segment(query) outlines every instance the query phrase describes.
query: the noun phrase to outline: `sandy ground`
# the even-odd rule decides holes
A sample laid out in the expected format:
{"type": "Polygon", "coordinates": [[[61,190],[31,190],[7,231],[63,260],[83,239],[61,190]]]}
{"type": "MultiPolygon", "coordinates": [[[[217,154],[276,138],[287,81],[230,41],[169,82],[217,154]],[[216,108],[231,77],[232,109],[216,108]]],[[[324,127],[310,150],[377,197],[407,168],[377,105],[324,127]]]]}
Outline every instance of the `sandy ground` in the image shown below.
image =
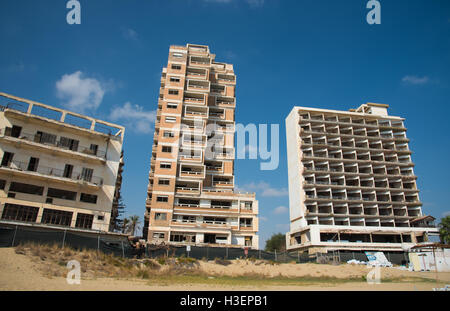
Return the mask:
{"type": "MultiPolygon", "coordinates": [[[[346,290],[359,291],[363,290],[374,291],[378,290],[389,291],[428,291],[435,287],[441,287],[446,284],[450,284],[450,273],[439,273],[439,282],[406,282],[396,283],[390,282],[378,284],[369,284],[365,282],[310,285],[309,284],[292,286],[243,286],[200,284],[186,284],[164,285],[151,284],[148,280],[136,279],[110,279],[106,278],[85,280],[82,276],[81,285],[68,285],[65,278],[59,277],[50,278],[43,275],[40,268],[45,264],[37,260],[33,260],[29,257],[15,253],[13,248],[0,248],[0,290],[64,290],[137,291],[170,291],[237,290],[280,290],[284,291],[297,290],[346,290]]],[[[207,272],[222,275],[238,276],[247,273],[261,273],[270,276],[329,276],[343,278],[366,275],[369,270],[364,266],[342,265],[338,266],[311,264],[303,264],[257,265],[241,260],[227,266],[223,266],[212,263],[201,262],[201,269],[207,272]]],[[[424,277],[434,279],[437,275],[433,272],[412,272],[391,268],[382,268],[381,279],[391,277],[424,277]]]]}

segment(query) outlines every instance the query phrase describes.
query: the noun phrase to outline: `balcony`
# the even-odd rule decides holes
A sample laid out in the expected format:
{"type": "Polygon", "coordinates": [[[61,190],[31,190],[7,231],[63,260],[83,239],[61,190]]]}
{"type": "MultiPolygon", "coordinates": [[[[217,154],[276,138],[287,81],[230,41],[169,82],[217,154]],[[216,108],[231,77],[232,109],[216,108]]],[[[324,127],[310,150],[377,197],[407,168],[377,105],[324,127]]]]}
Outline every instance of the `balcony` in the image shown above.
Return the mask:
{"type": "Polygon", "coordinates": [[[18,161],[11,161],[9,164],[0,166],[0,170],[6,170],[11,171],[20,175],[28,176],[28,177],[32,176],[39,177],[56,179],[64,181],[74,182],[78,184],[85,184],[91,185],[95,187],[99,187],[103,185],[103,179],[95,176],[83,175],[79,173],[72,172],[71,174],[65,173],[65,171],[61,169],[39,165],[33,168],[30,167],[29,163],[18,161]]]}
{"type": "Polygon", "coordinates": [[[181,164],[180,167],[180,177],[193,178],[205,178],[205,173],[204,166],[196,166],[181,164]]]}
{"type": "Polygon", "coordinates": [[[224,110],[214,110],[210,109],[209,113],[209,117],[213,119],[224,119],[225,115],[225,114],[224,110]]]}
{"type": "Polygon", "coordinates": [[[184,116],[186,117],[195,118],[204,118],[208,117],[208,109],[207,107],[191,106],[185,106],[185,112],[184,116]]]}
{"type": "Polygon", "coordinates": [[[216,97],[215,105],[217,106],[230,107],[235,107],[235,98],[231,97],[216,97]]]}
{"type": "Polygon", "coordinates": [[[235,76],[234,75],[218,74],[217,79],[220,82],[222,82],[226,84],[233,84],[233,86],[236,82],[235,76]]]}
{"type": "Polygon", "coordinates": [[[215,84],[211,85],[210,92],[213,93],[221,95],[224,95],[225,93],[225,88],[226,87],[222,86],[216,84],[214,85],[215,84]]]}
{"type": "Polygon", "coordinates": [[[205,69],[194,68],[188,67],[187,70],[186,74],[188,78],[201,79],[206,79],[207,77],[207,70],[205,69]]]}
{"type": "Polygon", "coordinates": [[[102,151],[95,147],[90,147],[78,145],[66,146],[59,141],[56,140],[56,135],[53,136],[52,139],[45,139],[42,134],[38,134],[26,133],[22,132],[17,135],[13,135],[11,128],[6,128],[0,129],[0,137],[8,141],[13,142],[25,142],[35,149],[37,147],[43,150],[59,151],[65,153],[69,153],[73,155],[75,152],[78,156],[87,157],[94,157],[100,160],[104,161],[106,158],[106,151],[102,151]]]}
{"type": "Polygon", "coordinates": [[[184,102],[187,103],[200,105],[204,105],[205,103],[205,95],[201,94],[191,93],[187,93],[187,91],[184,95],[184,102]]]}
{"type": "Polygon", "coordinates": [[[191,56],[190,59],[189,65],[200,66],[208,66],[212,63],[211,62],[210,58],[206,57],[195,56],[191,56]]]}
{"type": "Polygon", "coordinates": [[[213,178],[213,186],[218,187],[234,187],[234,184],[233,177],[227,178],[223,178],[215,177],[217,178],[213,178]]]}
{"type": "Polygon", "coordinates": [[[196,80],[188,80],[187,85],[187,90],[194,91],[210,92],[209,91],[209,87],[210,89],[209,83],[208,81],[196,80]]]}
{"type": "Polygon", "coordinates": [[[179,183],[177,182],[175,189],[177,194],[200,194],[200,187],[199,183],[179,183]]]}

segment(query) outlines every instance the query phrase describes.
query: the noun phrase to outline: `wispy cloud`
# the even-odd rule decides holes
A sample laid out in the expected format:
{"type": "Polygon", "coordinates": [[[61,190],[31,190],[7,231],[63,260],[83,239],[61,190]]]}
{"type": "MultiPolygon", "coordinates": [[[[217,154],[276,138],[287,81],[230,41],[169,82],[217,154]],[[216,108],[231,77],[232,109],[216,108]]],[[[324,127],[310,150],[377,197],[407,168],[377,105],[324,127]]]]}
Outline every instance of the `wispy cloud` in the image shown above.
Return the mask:
{"type": "Polygon", "coordinates": [[[267,217],[263,216],[259,216],[259,220],[262,222],[265,222],[269,219],[267,217]]]}
{"type": "Polygon", "coordinates": [[[126,128],[130,129],[134,132],[142,134],[146,134],[152,132],[152,127],[155,121],[156,117],[156,111],[145,111],[142,106],[137,105],[133,105],[129,102],[126,102],[123,106],[115,107],[111,112],[109,118],[113,121],[122,121],[126,128]]]}
{"type": "Polygon", "coordinates": [[[264,197],[276,197],[287,196],[289,191],[285,188],[277,188],[273,187],[269,184],[263,181],[262,181],[258,183],[251,182],[253,183],[246,184],[241,187],[238,187],[238,190],[251,192],[252,191],[258,192],[258,195],[260,195],[264,197]]]}
{"type": "Polygon", "coordinates": [[[122,34],[124,38],[130,40],[134,41],[138,41],[139,37],[138,38],[138,34],[134,29],[130,28],[127,28],[123,27],[122,30],[122,34]]]}
{"type": "Polygon", "coordinates": [[[406,84],[419,85],[427,84],[430,80],[428,76],[421,77],[414,75],[408,75],[402,78],[402,82],[406,84]]]}
{"type": "Polygon", "coordinates": [[[71,74],[64,74],[56,83],[57,97],[63,101],[62,105],[71,110],[77,112],[84,113],[87,111],[94,111],[99,107],[108,88],[108,86],[93,78],[85,77],[81,71],[77,71],[71,74]]]}
{"type": "Polygon", "coordinates": [[[442,213],[442,218],[449,216],[450,216],[450,211],[445,211],[447,212],[442,213]]]}
{"type": "Polygon", "coordinates": [[[280,206],[276,207],[273,211],[274,214],[278,215],[282,214],[286,214],[289,210],[287,207],[283,206],[280,206]]]}

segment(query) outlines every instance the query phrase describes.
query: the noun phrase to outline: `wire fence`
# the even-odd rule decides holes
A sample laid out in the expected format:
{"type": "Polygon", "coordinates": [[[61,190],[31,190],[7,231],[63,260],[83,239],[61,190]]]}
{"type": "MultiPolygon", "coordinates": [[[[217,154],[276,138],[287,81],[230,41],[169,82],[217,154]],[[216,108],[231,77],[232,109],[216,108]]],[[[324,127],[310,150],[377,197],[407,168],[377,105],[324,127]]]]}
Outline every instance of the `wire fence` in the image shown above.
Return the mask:
{"type": "MultiPolygon", "coordinates": [[[[32,242],[42,244],[57,244],[63,247],[69,247],[80,250],[87,249],[96,250],[119,257],[130,258],[187,257],[203,260],[226,259],[230,260],[243,258],[259,260],[266,260],[281,263],[309,263],[313,262],[322,263],[345,263],[350,260],[368,261],[367,257],[363,251],[338,251],[311,255],[305,252],[294,251],[276,252],[269,252],[261,250],[227,247],[198,246],[168,245],[153,245],[149,244],[144,248],[135,248],[126,236],[107,233],[85,232],[77,232],[65,229],[26,227],[18,225],[0,225],[0,247],[13,247],[23,243],[32,242]]],[[[398,265],[407,265],[409,261],[407,253],[401,252],[384,252],[387,259],[392,263],[398,265]]]]}

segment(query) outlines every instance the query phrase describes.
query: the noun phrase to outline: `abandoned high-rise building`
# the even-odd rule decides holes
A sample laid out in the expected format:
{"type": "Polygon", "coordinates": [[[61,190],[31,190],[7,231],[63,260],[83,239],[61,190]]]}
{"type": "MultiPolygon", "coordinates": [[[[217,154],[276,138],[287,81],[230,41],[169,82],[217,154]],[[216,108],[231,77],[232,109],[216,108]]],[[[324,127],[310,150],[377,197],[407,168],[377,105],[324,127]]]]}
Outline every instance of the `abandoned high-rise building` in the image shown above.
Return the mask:
{"type": "Polygon", "coordinates": [[[323,252],[335,250],[363,250],[400,251],[417,243],[427,241],[429,234],[436,234],[437,230],[432,224],[417,220],[427,218],[422,215],[421,204],[409,148],[404,119],[388,115],[387,105],[367,103],[355,110],[343,111],[295,107],[286,119],[287,145],[289,177],[290,231],[286,237],[287,249],[314,252],[323,252]]]}
{"type": "Polygon", "coordinates": [[[2,222],[29,223],[40,226],[60,226],[82,230],[109,231],[111,215],[115,213],[114,202],[121,185],[121,157],[124,129],[120,126],[54,107],[0,92],[0,213],[2,222]]]}
{"type": "Polygon", "coordinates": [[[235,94],[236,78],[232,65],[215,62],[215,55],[211,54],[207,46],[187,44],[187,46],[170,46],[168,66],[163,69],[153,144],[145,217],[144,234],[150,242],[160,242],[182,244],[216,244],[222,246],[245,246],[258,248],[258,203],[255,199],[255,194],[239,193],[233,190],[235,185],[234,166],[234,149],[235,111],[236,101],[235,94]]]}

